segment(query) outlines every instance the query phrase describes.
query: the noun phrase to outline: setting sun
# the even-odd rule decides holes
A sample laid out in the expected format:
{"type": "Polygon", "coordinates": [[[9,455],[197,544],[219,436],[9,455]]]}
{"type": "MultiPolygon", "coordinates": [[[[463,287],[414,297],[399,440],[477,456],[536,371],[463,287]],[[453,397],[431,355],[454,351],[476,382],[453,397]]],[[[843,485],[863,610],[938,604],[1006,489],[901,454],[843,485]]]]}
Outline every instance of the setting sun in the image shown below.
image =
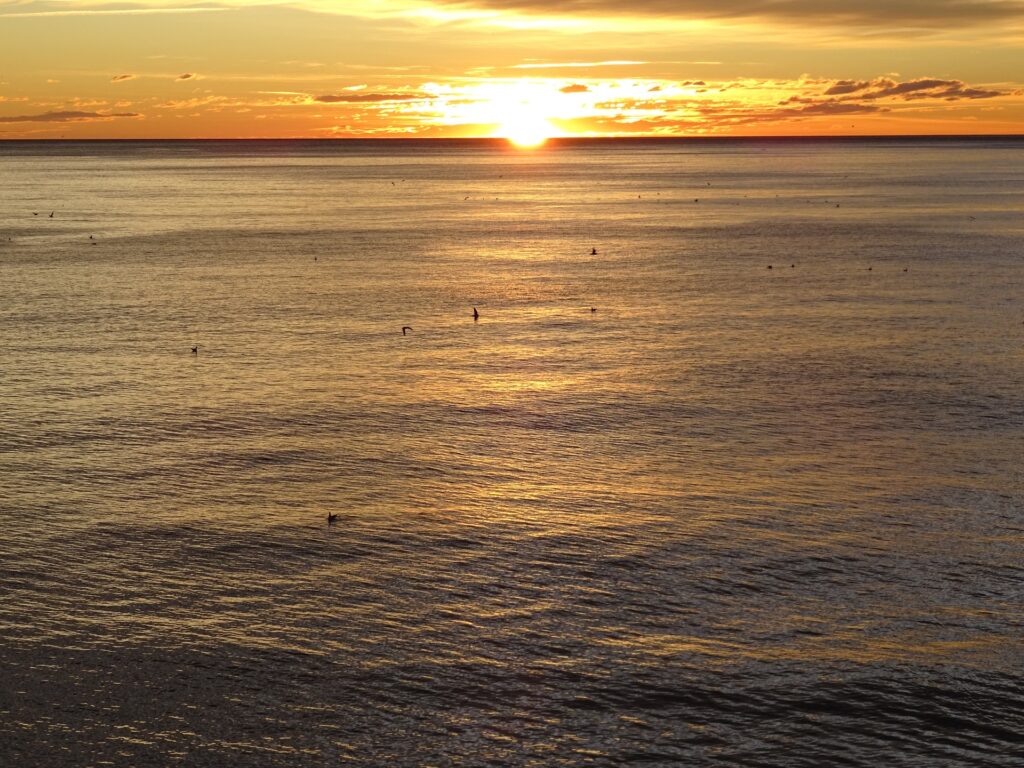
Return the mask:
{"type": "Polygon", "coordinates": [[[547,119],[527,114],[508,118],[502,122],[496,132],[495,136],[508,139],[512,144],[521,147],[535,147],[541,145],[548,139],[558,132],[547,119]]]}

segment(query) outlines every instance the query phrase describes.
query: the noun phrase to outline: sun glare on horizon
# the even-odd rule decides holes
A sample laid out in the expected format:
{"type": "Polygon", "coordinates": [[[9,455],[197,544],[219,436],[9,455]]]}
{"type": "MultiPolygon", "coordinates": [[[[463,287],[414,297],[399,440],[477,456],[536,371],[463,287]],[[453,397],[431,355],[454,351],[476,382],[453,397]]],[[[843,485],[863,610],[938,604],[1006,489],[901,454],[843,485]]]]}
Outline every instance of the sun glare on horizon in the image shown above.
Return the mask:
{"type": "Polygon", "coordinates": [[[511,115],[503,120],[493,135],[497,137],[504,138],[514,145],[521,148],[534,148],[542,145],[550,138],[558,134],[558,130],[545,118],[529,114],[511,115]]]}

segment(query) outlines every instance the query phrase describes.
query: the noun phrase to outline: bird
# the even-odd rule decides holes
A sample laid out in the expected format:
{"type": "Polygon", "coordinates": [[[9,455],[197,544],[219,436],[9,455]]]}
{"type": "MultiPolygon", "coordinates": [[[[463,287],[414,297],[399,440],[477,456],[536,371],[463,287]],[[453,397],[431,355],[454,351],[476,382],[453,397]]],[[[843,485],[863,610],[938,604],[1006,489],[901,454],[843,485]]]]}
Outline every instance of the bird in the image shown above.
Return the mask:
{"type": "Polygon", "coordinates": [[[327,521],[328,525],[333,525],[336,521],[338,517],[337,513],[327,513],[327,521]]]}
{"type": "Polygon", "coordinates": [[[49,215],[49,218],[53,218],[55,212],[51,212],[49,215]]]}
{"type": "Polygon", "coordinates": [[[591,313],[596,313],[597,309],[595,307],[591,307],[590,310],[591,313]]]}
{"type": "Polygon", "coordinates": [[[403,326],[402,329],[402,335],[405,336],[407,331],[411,331],[414,329],[411,327],[407,326],[403,326]]]}
{"type": "Polygon", "coordinates": [[[33,212],[33,216],[37,216],[39,215],[38,212],[33,212]]]}
{"type": "Polygon", "coordinates": [[[191,352],[193,355],[197,355],[198,351],[199,345],[196,345],[191,347],[191,352]]]}
{"type": "Polygon", "coordinates": [[[598,252],[597,251],[596,247],[593,247],[591,251],[591,255],[597,255],[598,252]]]}
{"type": "Polygon", "coordinates": [[[773,268],[772,265],[767,265],[767,269],[771,270],[773,268]]]}
{"type": "Polygon", "coordinates": [[[474,321],[478,321],[479,317],[478,309],[475,306],[473,309],[473,317],[474,321]]]}

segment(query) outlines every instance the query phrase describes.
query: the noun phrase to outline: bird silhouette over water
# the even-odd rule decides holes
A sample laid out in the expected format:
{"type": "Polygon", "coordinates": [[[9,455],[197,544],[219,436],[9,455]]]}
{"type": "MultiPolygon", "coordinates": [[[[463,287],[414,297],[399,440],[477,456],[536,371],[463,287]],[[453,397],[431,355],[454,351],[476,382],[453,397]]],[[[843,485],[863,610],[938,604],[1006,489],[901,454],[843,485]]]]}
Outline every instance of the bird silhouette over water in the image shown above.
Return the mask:
{"type": "Polygon", "coordinates": [[[338,517],[337,513],[327,513],[327,521],[328,525],[333,525],[336,521],[338,517]]]}
{"type": "Polygon", "coordinates": [[[596,313],[597,309],[595,307],[591,307],[590,310],[591,313],[596,313]]]}
{"type": "Polygon", "coordinates": [[[411,327],[407,326],[403,326],[402,329],[402,335],[405,336],[407,331],[411,331],[414,329],[411,327]]]}
{"type": "Polygon", "coordinates": [[[478,311],[476,307],[473,307],[473,317],[474,321],[478,321],[479,317],[479,315],[478,311]]]}
{"type": "Polygon", "coordinates": [[[191,347],[191,352],[193,355],[197,355],[198,351],[199,345],[196,345],[191,347]]]}
{"type": "Polygon", "coordinates": [[[55,212],[51,212],[49,215],[49,218],[53,218],[55,212]]]}
{"type": "Polygon", "coordinates": [[[597,251],[596,247],[591,249],[591,255],[597,255],[598,252],[597,251]]]}

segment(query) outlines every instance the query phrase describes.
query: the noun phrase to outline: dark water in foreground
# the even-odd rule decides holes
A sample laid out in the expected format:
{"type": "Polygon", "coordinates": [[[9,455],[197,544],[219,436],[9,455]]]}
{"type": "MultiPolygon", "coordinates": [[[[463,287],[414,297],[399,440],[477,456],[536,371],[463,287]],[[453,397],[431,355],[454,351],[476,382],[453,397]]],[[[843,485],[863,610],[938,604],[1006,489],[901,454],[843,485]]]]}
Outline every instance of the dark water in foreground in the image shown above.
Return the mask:
{"type": "Polygon", "coordinates": [[[821,142],[575,144],[518,154],[489,143],[0,144],[0,766],[1021,766],[1024,754],[1024,142],[821,142]]]}

